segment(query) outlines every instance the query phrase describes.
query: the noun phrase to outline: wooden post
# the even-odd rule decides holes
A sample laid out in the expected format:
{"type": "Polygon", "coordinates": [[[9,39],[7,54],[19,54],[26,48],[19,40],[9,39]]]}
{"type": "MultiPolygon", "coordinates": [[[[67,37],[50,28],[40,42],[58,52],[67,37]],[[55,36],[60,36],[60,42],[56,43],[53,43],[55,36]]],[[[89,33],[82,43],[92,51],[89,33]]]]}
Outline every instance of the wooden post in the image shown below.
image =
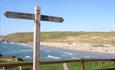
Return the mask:
{"type": "Polygon", "coordinates": [[[3,66],[3,70],[6,70],[5,66],[4,68],[3,66]]]}
{"type": "Polygon", "coordinates": [[[18,69],[21,70],[22,70],[22,66],[19,66],[18,69]]]}
{"type": "Polygon", "coordinates": [[[37,8],[36,6],[34,11],[36,12],[34,12],[35,16],[35,20],[34,23],[35,21],[34,26],[34,40],[33,53],[33,70],[40,70],[40,7],[37,6],[37,8]]]}
{"type": "Polygon", "coordinates": [[[82,58],[81,63],[81,70],[85,70],[84,61],[82,58]]]}
{"type": "Polygon", "coordinates": [[[67,64],[65,63],[63,63],[63,69],[65,70],[69,70],[67,64]]]}

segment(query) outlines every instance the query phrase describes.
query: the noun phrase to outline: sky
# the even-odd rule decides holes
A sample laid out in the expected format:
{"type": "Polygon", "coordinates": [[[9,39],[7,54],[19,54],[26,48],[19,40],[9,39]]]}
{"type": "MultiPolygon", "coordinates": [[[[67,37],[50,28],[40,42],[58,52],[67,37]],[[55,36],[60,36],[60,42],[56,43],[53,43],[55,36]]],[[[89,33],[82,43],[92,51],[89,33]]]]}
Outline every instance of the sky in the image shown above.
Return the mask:
{"type": "Polygon", "coordinates": [[[64,18],[64,22],[62,23],[49,22],[41,21],[41,30],[42,32],[57,31],[91,31],[95,31],[102,32],[102,31],[106,32],[111,31],[115,31],[115,0],[0,0],[0,35],[6,35],[11,33],[20,32],[33,32],[34,28],[34,21],[30,20],[17,19],[7,18],[4,15],[5,12],[8,11],[20,12],[29,13],[34,13],[34,7],[36,6],[40,6],[41,8],[41,14],[45,15],[56,16],[60,16],[64,18]]]}

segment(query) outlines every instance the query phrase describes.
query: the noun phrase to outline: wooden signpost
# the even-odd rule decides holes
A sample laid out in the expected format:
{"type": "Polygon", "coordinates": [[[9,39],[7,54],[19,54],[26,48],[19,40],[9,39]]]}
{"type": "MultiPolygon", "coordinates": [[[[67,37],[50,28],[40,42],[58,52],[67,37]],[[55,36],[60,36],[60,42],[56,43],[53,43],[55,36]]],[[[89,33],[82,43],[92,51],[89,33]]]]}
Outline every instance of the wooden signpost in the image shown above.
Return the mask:
{"type": "Polygon", "coordinates": [[[39,6],[37,6],[36,8],[35,6],[34,14],[28,13],[15,12],[9,11],[5,12],[5,14],[4,15],[9,18],[24,19],[30,20],[34,20],[35,24],[34,22],[34,38],[33,53],[33,70],[40,70],[40,63],[39,65],[40,61],[40,20],[43,21],[58,22],[60,23],[64,21],[65,20],[61,17],[58,17],[45,15],[41,15],[41,10],[39,6]]]}

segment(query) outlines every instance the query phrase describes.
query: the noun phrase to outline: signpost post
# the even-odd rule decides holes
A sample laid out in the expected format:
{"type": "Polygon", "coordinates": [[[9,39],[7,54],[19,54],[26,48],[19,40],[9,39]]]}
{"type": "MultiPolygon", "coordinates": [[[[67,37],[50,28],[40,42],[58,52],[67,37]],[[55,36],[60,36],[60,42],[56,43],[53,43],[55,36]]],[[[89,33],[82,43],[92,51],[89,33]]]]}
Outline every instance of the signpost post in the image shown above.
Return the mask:
{"type": "Polygon", "coordinates": [[[40,7],[36,6],[38,7],[35,7],[34,14],[35,14],[35,18],[34,23],[35,21],[34,26],[34,40],[33,53],[33,70],[40,70],[40,64],[39,66],[40,60],[40,7]]]}
{"type": "Polygon", "coordinates": [[[30,20],[34,20],[34,41],[33,45],[34,43],[33,48],[33,70],[40,70],[40,20],[45,21],[55,22],[59,22],[60,23],[64,21],[62,17],[57,17],[53,16],[43,15],[40,14],[40,10],[41,10],[39,6],[37,6],[36,8],[35,6],[34,14],[28,13],[15,12],[9,11],[5,12],[5,14],[4,15],[9,18],[24,19],[30,20]]]}

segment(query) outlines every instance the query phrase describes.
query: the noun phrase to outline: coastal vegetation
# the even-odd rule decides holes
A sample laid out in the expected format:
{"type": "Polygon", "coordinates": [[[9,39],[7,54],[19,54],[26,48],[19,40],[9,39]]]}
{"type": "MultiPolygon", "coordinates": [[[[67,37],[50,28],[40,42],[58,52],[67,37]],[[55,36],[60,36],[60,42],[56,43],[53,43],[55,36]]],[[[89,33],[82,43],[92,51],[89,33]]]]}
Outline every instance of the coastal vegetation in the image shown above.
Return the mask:
{"type": "Polygon", "coordinates": [[[24,59],[18,58],[15,56],[3,56],[1,53],[0,55],[0,63],[18,63],[24,61],[22,60],[24,59]]]}
{"type": "MultiPolygon", "coordinates": [[[[57,43],[58,41],[58,43],[73,42],[87,43],[98,44],[109,44],[113,46],[115,46],[115,32],[41,32],[41,42],[53,42],[57,43]]],[[[15,33],[9,34],[5,36],[1,36],[0,38],[2,38],[2,40],[17,42],[18,42],[22,43],[20,42],[27,43],[32,43],[33,41],[33,32],[18,32],[20,33],[15,33]]]]}

